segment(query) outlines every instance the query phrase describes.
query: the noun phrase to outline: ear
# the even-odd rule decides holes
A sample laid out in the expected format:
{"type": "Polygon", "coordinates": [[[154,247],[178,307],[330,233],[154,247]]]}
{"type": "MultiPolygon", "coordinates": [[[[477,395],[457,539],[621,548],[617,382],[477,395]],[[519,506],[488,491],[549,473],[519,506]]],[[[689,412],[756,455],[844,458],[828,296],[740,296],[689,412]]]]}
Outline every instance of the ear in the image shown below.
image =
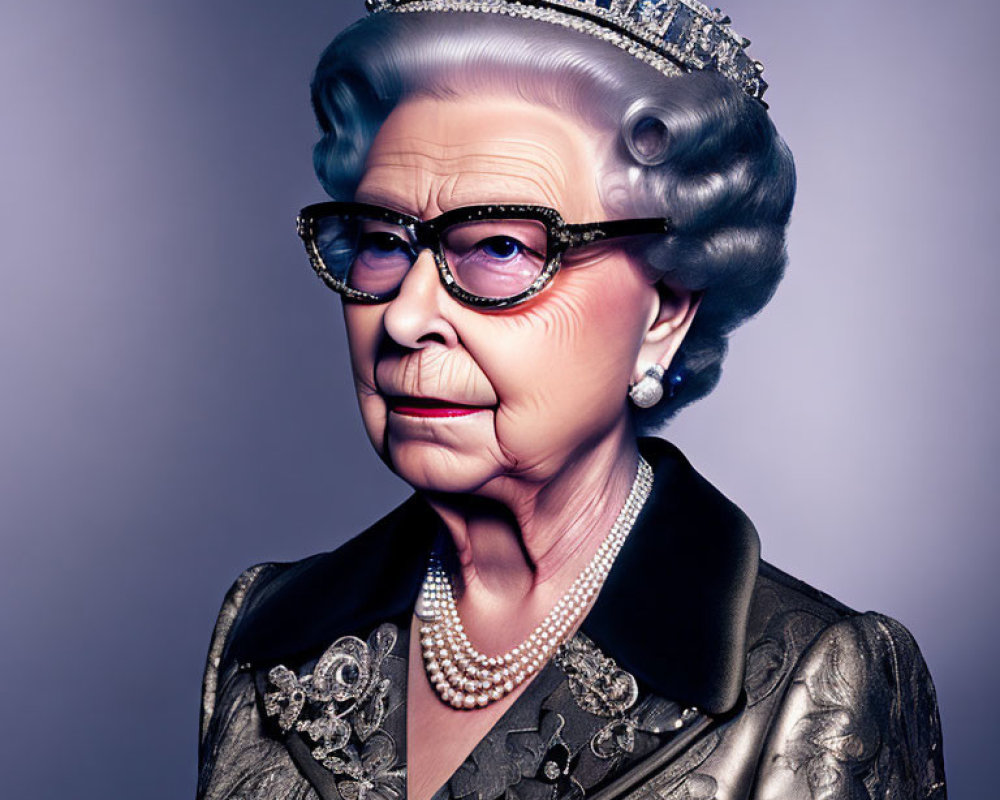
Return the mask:
{"type": "Polygon", "coordinates": [[[650,315],[646,334],[641,345],[636,363],[633,370],[632,381],[636,382],[642,378],[648,368],[658,364],[667,370],[689,329],[702,299],[703,292],[672,286],[659,282],[656,287],[658,292],[658,302],[650,315]]]}

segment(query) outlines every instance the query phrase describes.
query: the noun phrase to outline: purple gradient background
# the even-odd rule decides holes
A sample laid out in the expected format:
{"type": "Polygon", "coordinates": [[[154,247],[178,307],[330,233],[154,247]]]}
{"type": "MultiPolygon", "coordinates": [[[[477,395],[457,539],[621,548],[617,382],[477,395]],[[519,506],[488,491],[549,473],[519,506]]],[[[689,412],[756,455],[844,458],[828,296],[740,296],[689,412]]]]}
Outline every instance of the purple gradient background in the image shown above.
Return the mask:
{"type": "MultiPolygon", "coordinates": [[[[332,548],[408,494],[369,451],[353,401],[337,299],[310,275],[291,225],[295,209],[322,196],[309,167],[314,131],[306,86],[319,51],[346,22],[360,15],[361,1],[43,0],[6,6],[0,19],[0,380],[0,719],[0,779],[5,797],[166,800],[193,794],[199,681],[209,634],[222,593],[243,566],[332,548]]],[[[768,66],[773,117],[797,156],[801,189],[792,229],[790,272],[771,307],[735,336],[724,380],[713,396],[683,413],[667,435],[758,524],[766,558],[856,607],[891,613],[913,629],[937,682],[953,798],[991,786],[997,725],[998,485],[997,366],[993,311],[1000,289],[995,255],[998,111],[994,49],[1000,6],[988,2],[733,0],[726,7],[768,66]]]]}

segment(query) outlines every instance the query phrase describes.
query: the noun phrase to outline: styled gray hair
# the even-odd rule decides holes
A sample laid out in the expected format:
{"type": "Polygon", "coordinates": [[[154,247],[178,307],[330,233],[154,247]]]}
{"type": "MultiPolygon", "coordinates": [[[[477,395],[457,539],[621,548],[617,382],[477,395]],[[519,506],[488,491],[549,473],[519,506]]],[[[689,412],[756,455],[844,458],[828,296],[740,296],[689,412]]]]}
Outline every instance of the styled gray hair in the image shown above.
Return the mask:
{"type": "Polygon", "coordinates": [[[769,302],[786,265],[785,232],[795,194],[795,171],[791,153],[776,131],[764,107],[728,79],[709,71],[669,78],[606,42],[553,24],[487,13],[387,13],[359,21],[339,35],[323,53],[312,83],[312,101],[323,135],[314,150],[314,165],[321,184],[334,199],[352,200],[363,173],[367,154],[381,124],[402,99],[417,94],[446,98],[466,94],[513,93],[530,101],[572,113],[596,127],[616,134],[617,145],[599,168],[598,183],[607,213],[617,216],[666,216],[674,220],[675,233],[644,242],[636,254],[651,273],[676,286],[703,292],[702,303],[667,375],[684,375],[677,392],[652,409],[635,412],[638,429],[651,432],[682,407],[709,393],[719,381],[729,333],[769,302]]]}

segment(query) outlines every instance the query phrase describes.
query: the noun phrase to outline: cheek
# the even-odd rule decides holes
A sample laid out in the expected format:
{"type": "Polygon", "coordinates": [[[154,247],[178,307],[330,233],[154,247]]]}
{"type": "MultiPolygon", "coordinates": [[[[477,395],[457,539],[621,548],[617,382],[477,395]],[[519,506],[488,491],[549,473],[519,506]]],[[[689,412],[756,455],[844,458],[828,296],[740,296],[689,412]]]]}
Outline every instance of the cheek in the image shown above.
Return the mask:
{"type": "Polygon", "coordinates": [[[523,312],[509,318],[507,328],[500,338],[506,346],[481,362],[493,382],[501,401],[497,421],[497,434],[503,446],[512,452],[558,446],[567,439],[584,439],[601,432],[627,415],[627,387],[645,328],[644,309],[652,290],[647,284],[612,270],[584,270],[564,272],[546,295],[523,312]]]}
{"type": "Polygon", "coordinates": [[[353,378],[363,421],[367,434],[376,450],[383,455],[387,414],[387,408],[384,401],[374,388],[374,371],[379,338],[382,327],[382,311],[380,307],[355,304],[344,304],[344,314],[353,378]]]}

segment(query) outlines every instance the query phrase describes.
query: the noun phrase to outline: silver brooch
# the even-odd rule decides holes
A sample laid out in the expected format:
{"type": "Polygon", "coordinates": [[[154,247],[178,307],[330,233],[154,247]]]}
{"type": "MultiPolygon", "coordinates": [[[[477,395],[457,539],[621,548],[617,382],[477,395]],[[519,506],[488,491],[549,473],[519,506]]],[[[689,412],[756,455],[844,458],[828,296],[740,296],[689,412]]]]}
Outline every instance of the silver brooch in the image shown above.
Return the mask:
{"type": "Polygon", "coordinates": [[[635,704],[638,697],[638,685],[633,675],[619,667],[613,659],[607,656],[584,634],[578,632],[574,638],[560,647],[554,658],[555,663],[567,676],[570,690],[578,706],[589,713],[603,717],[620,717],[635,704]]]}
{"type": "Polygon", "coordinates": [[[633,675],[619,667],[616,661],[603,653],[596,644],[579,631],[574,638],[561,647],[554,658],[555,662],[567,676],[570,691],[577,705],[585,711],[610,720],[591,738],[590,747],[594,755],[604,760],[626,758],[635,750],[637,732],[660,735],[677,732],[691,724],[700,715],[696,708],[681,709],[677,703],[648,695],[643,702],[637,704],[639,693],[637,681],[633,675]]]}
{"type": "Polygon", "coordinates": [[[297,732],[312,743],[311,755],[324,767],[344,779],[336,784],[345,800],[372,798],[392,799],[405,797],[405,768],[398,767],[394,739],[380,730],[387,712],[386,701],[391,682],[382,675],[382,663],[397,641],[395,626],[386,624],[379,627],[366,642],[354,636],[345,636],[334,642],[321,656],[311,672],[301,676],[281,664],[268,672],[269,691],[263,696],[266,716],[275,719],[282,733],[297,732]]]}

